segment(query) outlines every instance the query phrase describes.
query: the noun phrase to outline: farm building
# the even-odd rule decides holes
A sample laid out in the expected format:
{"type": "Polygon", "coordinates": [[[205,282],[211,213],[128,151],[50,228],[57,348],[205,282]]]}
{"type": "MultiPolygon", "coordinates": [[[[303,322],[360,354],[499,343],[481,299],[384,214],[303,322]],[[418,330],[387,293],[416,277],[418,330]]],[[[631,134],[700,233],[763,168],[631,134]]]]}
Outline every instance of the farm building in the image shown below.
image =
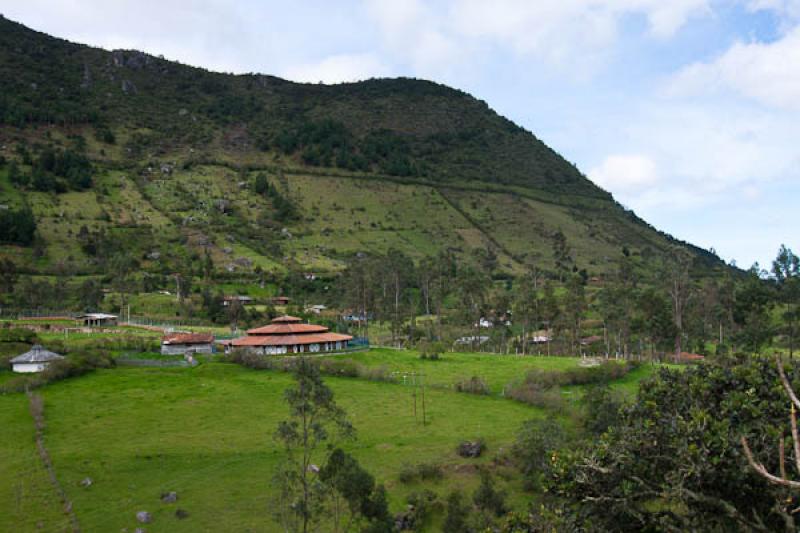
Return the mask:
{"type": "Polygon", "coordinates": [[[31,350],[10,360],[14,372],[21,373],[34,373],[43,371],[54,361],[64,359],[63,356],[47,350],[40,345],[34,345],[31,350]]]}
{"type": "Polygon", "coordinates": [[[232,340],[232,348],[249,349],[265,355],[293,353],[312,353],[332,351],[347,348],[352,336],[330,332],[328,327],[311,324],[304,324],[300,318],[289,316],[282,316],[273,319],[271,324],[247,331],[247,336],[232,340]]]}
{"type": "Polygon", "coordinates": [[[321,304],[315,304],[317,305],[312,305],[306,308],[306,312],[309,313],[317,314],[318,315],[325,311],[327,308],[325,305],[321,304]]]}
{"type": "Polygon", "coordinates": [[[272,305],[288,305],[290,301],[289,297],[283,296],[277,296],[270,299],[272,305]]]}
{"type": "Polygon", "coordinates": [[[238,302],[242,305],[250,305],[254,303],[254,301],[252,297],[241,295],[235,295],[231,296],[223,296],[223,306],[229,306],[234,302],[238,302]]]}
{"type": "Polygon", "coordinates": [[[101,313],[89,313],[76,317],[83,322],[84,326],[90,327],[109,326],[117,325],[118,316],[116,315],[101,313]]]}
{"type": "Polygon", "coordinates": [[[182,355],[190,352],[211,354],[213,350],[214,337],[212,334],[194,333],[177,333],[163,337],[161,344],[161,353],[164,355],[182,355]]]}

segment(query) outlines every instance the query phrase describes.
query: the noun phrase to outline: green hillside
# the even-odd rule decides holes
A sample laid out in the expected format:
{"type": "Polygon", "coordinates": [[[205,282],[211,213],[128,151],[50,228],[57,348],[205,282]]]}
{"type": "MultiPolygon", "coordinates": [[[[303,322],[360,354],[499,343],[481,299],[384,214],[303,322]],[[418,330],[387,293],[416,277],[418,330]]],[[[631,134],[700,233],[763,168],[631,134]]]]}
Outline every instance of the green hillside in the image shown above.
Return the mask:
{"type": "MultiPolygon", "coordinates": [[[[0,17],[0,200],[12,213],[30,206],[38,231],[25,239],[4,228],[2,250],[33,273],[53,273],[64,267],[87,274],[108,272],[113,257],[125,256],[142,270],[165,274],[209,254],[217,272],[251,273],[255,267],[279,273],[294,268],[335,273],[354,253],[399,249],[416,260],[448,250],[464,261],[488,263],[496,274],[516,274],[529,264],[552,270],[554,241],[562,234],[576,265],[598,276],[613,270],[624,246],[646,261],[658,260],[674,241],[637,218],[545,144],[468,94],[432,82],[410,79],[384,79],[337,85],[297,84],[269,76],[217,74],[134,51],[106,51],[53,38],[0,17]],[[258,180],[266,177],[267,191],[259,190],[258,180]]],[[[705,269],[723,266],[715,256],[687,245],[705,269]]]]}

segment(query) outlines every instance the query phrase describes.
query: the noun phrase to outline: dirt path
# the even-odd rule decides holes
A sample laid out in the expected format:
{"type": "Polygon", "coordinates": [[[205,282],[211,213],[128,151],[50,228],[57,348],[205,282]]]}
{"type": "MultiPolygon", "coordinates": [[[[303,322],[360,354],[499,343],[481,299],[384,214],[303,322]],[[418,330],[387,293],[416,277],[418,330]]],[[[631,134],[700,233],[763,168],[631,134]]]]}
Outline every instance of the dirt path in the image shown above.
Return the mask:
{"type": "Polygon", "coordinates": [[[34,422],[36,433],[35,438],[38,452],[44,466],[48,474],[51,484],[61,500],[64,512],[69,516],[73,533],[79,533],[81,530],[71,502],[57,479],[53,465],[44,443],[44,430],[45,426],[44,415],[44,402],[40,395],[28,391],[27,395],[29,399],[29,409],[34,422]]]}

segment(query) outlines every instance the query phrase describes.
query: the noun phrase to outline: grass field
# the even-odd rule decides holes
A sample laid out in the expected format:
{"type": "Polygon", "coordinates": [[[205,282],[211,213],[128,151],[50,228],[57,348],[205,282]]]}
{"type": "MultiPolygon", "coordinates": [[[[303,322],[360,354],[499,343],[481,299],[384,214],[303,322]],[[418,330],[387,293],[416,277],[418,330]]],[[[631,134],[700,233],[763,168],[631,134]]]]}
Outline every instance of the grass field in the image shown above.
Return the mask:
{"type": "MultiPolygon", "coordinates": [[[[271,473],[284,452],[272,438],[277,423],[288,415],[282,392],[293,383],[289,373],[256,371],[224,363],[210,363],[191,369],[121,368],[101,371],[41,388],[45,403],[45,440],[60,481],[72,502],[79,522],[84,531],[132,531],[136,526],[135,513],[141,509],[153,513],[154,519],[146,531],[277,531],[270,517],[271,473]],[[162,504],[159,494],[174,490],[180,495],[177,504],[162,504]],[[177,507],[188,512],[190,517],[180,520],[174,514],[177,507]],[[79,482],[87,476],[93,479],[92,487],[81,487],[79,482]]],[[[510,446],[522,421],[550,415],[571,423],[562,413],[549,412],[495,396],[473,396],[431,386],[426,392],[427,426],[421,425],[421,398],[418,418],[414,417],[412,388],[398,384],[329,377],[325,379],[358,431],[358,439],[343,445],[388,488],[393,512],[401,509],[408,494],[422,485],[401,483],[397,477],[404,465],[435,461],[445,469],[444,479],[425,485],[443,497],[456,486],[470,493],[478,484],[476,465],[487,463],[510,446]],[[461,459],[453,450],[460,441],[480,437],[486,440],[489,451],[479,460],[461,459]]],[[[35,455],[32,424],[24,395],[0,396],[0,418],[11,437],[0,440],[1,473],[4,480],[20,480],[0,483],[0,530],[34,531],[38,522],[45,524],[44,530],[59,531],[67,523],[35,455]],[[32,497],[14,497],[20,490],[32,497]]],[[[502,356],[483,354],[446,354],[441,361],[422,361],[414,351],[376,350],[345,356],[369,365],[387,366],[392,369],[424,371],[431,383],[449,383],[463,376],[482,375],[495,391],[530,368],[561,370],[577,365],[576,359],[502,356]]],[[[510,502],[520,509],[535,496],[522,491],[519,477],[510,469],[497,480],[514,495],[510,502]]],[[[631,388],[650,372],[624,378],[626,388],[631,388]]]]}

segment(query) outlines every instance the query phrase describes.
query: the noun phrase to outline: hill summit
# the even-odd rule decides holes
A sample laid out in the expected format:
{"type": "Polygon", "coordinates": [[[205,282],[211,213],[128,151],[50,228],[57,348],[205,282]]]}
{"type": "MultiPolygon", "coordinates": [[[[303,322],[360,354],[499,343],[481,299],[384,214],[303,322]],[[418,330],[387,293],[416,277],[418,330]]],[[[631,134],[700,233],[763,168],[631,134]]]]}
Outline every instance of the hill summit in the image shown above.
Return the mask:
{"type": "Polygon", "coordinates": [[[230,271],[303,269],[336,272],[350,255],[398,249],[417,259],[447,251],[470,261],[486,263],[494,272],[514,274],[532,263],[545,270],[554,268],[560,249],[577,265],[599,274],[610,271],[625,249],[648,260],[660,258],[675,243],[686,247],[708,267],[722,264],[713,254],[673,240],[648,226],[536,137],[465,93],[433,82],[411,79],[379,79],[334,85],[300,84],[261,74],[234,75],[211,72],[132,50],[107,51],[54,38],[0,17],[0,152],[6,164],[0,171],[0,196],[12,212],[30,212],[36,223],[36,239],[15,238],[16,229],[3,235],[6,247],[32,271],[46,273],[63,263],[85,272],[105,272],[108,258],[121,252],[135,259],[144,270],[169,271],[173,264],[207,254],[218,268],[230,271]]]}

